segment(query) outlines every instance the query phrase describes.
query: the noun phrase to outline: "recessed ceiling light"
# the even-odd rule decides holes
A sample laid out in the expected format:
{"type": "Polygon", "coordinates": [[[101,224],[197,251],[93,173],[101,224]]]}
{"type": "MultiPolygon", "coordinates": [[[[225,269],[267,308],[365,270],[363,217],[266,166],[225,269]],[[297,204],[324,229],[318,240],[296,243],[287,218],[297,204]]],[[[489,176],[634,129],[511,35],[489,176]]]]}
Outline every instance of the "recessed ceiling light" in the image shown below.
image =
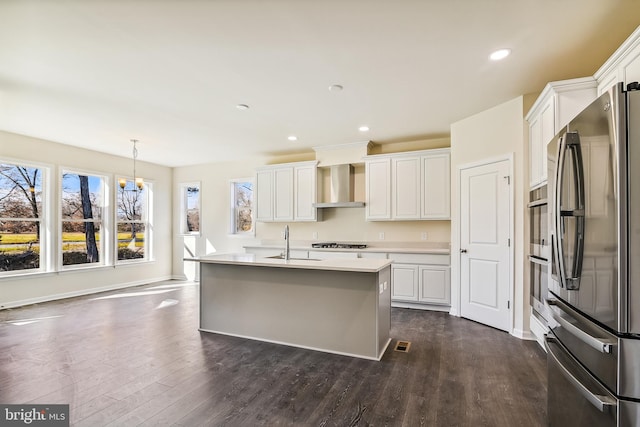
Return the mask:
{"type": "Polygon", "coordinates": [[[236,108],[240,110],[248,110],[250,107],[248,105],[244,104],[240,104],[236,105],[236,108]]]}
{"type": "Polygon", "coordinates": [[[500,49],[495,51],[490,54],[489,58],[492,60],[497,61],[506,58],[512,52],[510,51],[512,50],[504,48],[506,49],[500,49]]]}
{"type": "Polygon", "coordinates": [[[367,126],[360,126],[359,129],[360,132],[366,132],[370,130],[371,129],[367,126]]]}
{"type": "Polygon", "coordinates": [[[294,135],[289,135],[287,139],[290,141],[297,141],[298,138],[294,135]]]}
{"type": "Polygon", "coordinates": [[[336,92],[342,91],[343,90],[343,86],[338,84],[335,84],[328,87],[329,91],[336,92]]]}

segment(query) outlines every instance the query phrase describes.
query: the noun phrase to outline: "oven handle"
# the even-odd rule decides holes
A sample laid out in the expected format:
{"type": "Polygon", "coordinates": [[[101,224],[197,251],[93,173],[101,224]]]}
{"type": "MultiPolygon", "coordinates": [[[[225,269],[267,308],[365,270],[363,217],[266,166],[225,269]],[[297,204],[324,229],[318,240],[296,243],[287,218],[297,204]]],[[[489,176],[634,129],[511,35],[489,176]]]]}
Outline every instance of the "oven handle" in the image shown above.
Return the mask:
{"type": "Polygon", "coordinates": [[[533,255],[529,255],[528,257],[529,261],[533,263],[547,266],[549,265],[549,261],[546,259],[533,255]]]}
{"type": "MultiPolygon", "coordinates": [[[[545,348],[567,380],[571,383],[582,396],[601,412],[605,412],[610,408],[615,408],[617,404],[616,400],[610,396],[602,395],[598,395],[592,392],[583,384],[562,364],[549,345],[548,342],[556,342],[556,340],[547,336],[545,339],[545,348]]],[[[569,354],[567,355],[573,359],[575,358],[569,354]]],[[[576,365],[579,362],[575,361],[576,365]]]]}
{"type": "Polygon", "coordinates": [[[603,338],[595,337],[576,326],[570,322],[560,313],[558,311],[567,312],[558,301],[546,299],[546,303],[554,320],[562,326],[562,328],[586,344],[600,352],[607,354],[612,353],[613,349],[617,344],[617,340],[608,338],[603,338]]]}

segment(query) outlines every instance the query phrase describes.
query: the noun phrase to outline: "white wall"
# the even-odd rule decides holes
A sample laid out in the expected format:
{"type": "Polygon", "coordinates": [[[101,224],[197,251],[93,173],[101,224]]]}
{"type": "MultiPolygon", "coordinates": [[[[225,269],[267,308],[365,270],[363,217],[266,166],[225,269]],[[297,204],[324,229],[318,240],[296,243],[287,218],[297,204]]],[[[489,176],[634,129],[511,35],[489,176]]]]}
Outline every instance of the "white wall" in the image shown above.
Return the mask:
{"type": "MultiPolygon", "coordinates": [[[[0,277],[0,308],[94,292],[109,289],[163,280],[171,277],[172,259],[171,233],[172,169],[143,162],[137,162],[137,174],[153,184],[154,240],[152,251],[155,261],[145,263],[102,267],[8,277],[0,277]]],[[[115,175],[132,176],[132,159],[110,155],[43,140],[0,131],[0,159],[40,163],[51,167],[51,177],[53,181],[53,199],[57,198],[58,178],[61,168],[76,168],[84,171],[100,173],[111,177],[115,175]]],[[[55,223],[51,230],[55,248],[57,247],[58,227],[55,223]]],[[[54,210],[58,205],[52,199],[54,210]]]]}
{"type": "Polygon", "coordinates": [[[523,280],[526,273],[525,228],[526,202],[524,198],[528,190],[527,130],[524,118],[525,99],[521,96],[451,125],[451,137],[452,195],[451,199],[452,219],[451,223],[452,303],[452,314],[459,315],[460,293],[460,263],[459,208],[460,198],[458,193],[459,185],[459,166],[498,157],[513,156],[514,214],[514,268],[513,335],[529,339],[529,297],[528,280],[523,280]]]}

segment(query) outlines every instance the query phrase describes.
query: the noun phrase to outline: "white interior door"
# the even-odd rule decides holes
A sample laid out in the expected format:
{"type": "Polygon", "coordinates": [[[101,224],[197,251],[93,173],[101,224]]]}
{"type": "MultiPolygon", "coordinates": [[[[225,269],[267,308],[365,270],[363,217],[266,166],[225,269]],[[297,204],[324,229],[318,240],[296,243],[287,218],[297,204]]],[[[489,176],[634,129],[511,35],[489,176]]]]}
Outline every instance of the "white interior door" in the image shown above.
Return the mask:
{"type": "Polygon", "coordinates": [[[460,170],[460,220],[460,244],[461,316],[508,332],[511,328],[510,315],[510,202],[511,193],[510,186],[510,160],[504,160],[460,170]]]}

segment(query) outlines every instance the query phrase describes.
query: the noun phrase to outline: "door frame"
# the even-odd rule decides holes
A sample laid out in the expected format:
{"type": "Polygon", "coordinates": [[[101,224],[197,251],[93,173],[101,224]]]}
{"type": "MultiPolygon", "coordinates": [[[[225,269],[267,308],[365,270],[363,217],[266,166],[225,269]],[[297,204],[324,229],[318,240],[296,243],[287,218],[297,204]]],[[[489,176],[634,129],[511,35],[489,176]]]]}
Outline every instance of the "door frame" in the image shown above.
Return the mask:
{"type": "Polygon", "coordinates": [[[508,275],[510,283],[509,288],[509,332],[512,336],[514,332],[515,278],[515,267],[514,263],[515,253],[515,191],[516,183],[514,177],[514,152],[498,156],[490,157],[476,161],[459,165],[457,167],[456,175],[457,206],[455,218],[456,222],[456,237],[452,246],[452,260],[455,256],[457,267],[457,273],[455,283],[451,283],[455,288],[456,294],[455,298],[452,297],[452,302],[450,314],[459,317],[461,316],[461,291],[462,287],[461,266],[461,256],[460,252],[461,242],[461,219],[462,215],[461,208],[461,176],[463,170],[474,168],[504,161],[508,161],[510,181],[509,190],[509,234],[510,238],[509,255],[509,273],[508,275]]]}

